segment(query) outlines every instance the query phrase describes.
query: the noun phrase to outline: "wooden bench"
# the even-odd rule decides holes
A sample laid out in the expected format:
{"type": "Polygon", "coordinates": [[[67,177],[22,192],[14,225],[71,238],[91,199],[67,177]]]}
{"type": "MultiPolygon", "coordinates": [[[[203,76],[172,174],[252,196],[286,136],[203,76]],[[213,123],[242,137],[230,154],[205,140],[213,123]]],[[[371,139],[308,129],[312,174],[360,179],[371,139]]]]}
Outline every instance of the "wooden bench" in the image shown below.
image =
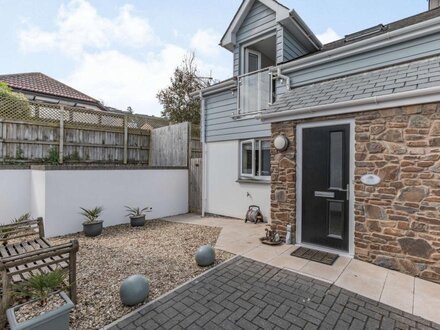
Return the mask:
{"type": "Polygon", "coordinates": [[[31,277],[34,274],[51,272],[57,269],[62,269],[68,272],[67,285],[69,289],[69,296],[75,304],[77,299],[76,290],[76,254],[79,248],[78,240],[73,240],[67,243],[53,246],[44,236],[44,226],[42,217],[35,220],[29,220],[11,224],[0,226],[0,268],[2,285],[1,290],[1,311],[3,315],[11,303],[12,286],[31,277]]]}

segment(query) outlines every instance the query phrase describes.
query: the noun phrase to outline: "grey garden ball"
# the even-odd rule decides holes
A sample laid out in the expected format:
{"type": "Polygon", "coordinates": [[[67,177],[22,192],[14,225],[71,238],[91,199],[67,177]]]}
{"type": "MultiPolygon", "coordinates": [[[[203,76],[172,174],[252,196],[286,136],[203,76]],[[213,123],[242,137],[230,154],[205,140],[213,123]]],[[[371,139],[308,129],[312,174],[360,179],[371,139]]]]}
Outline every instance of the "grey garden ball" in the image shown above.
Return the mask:
{"type": "Polygon", "coordinates": [[[214,263],[215,261],[215,250],[209,245],[204,245],[199,248],[196,253],[195,257],[196,261],[199,266],[208,266],[214,263]]]}
{"type": "Polygon", "coordinates": [[[123,304],[127,306],[133,306],[143,302],[147,299],[149,292],[149,284],[148,280],[145,276],[139,275],[132,275],[125,279],[121,285],[120,290],[120,297],[123,304]]]}

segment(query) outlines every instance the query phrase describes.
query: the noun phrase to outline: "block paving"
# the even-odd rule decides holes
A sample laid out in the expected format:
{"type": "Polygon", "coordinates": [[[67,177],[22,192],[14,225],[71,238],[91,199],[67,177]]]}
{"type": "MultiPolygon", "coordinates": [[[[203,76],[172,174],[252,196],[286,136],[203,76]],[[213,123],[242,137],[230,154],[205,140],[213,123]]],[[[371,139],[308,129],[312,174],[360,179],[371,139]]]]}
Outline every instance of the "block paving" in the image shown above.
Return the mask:
{"type": "Polygon", "coordinates": [[[151,303],[111,327],[112,330],[125,329],[330,329],[440,329],[440,325],[338,287],[334,285],[242,257],[237,257],[151,303]]]}

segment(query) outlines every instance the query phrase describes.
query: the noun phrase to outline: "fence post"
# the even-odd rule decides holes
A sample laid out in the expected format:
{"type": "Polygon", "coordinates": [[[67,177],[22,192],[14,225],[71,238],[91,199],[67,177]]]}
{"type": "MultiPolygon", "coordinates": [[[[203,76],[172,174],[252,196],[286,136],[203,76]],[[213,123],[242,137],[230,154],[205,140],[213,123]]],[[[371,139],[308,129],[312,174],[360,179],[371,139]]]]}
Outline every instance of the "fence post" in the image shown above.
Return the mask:
{"type": "Polygon", "coordinates": [[[59,163],[62,164],[63,164],[64,148],[64,107],[62,104],[60,107],[61,112],[60,113],[60,130],[59,135],[60,133],[59,144],[59,163]]]}
{"type": "Polygon", "coordinates": [[[124,164],[127,164],[128,152],[128,117],[126,114],[124,117],[124,151],[123,160],[124,164]]]}

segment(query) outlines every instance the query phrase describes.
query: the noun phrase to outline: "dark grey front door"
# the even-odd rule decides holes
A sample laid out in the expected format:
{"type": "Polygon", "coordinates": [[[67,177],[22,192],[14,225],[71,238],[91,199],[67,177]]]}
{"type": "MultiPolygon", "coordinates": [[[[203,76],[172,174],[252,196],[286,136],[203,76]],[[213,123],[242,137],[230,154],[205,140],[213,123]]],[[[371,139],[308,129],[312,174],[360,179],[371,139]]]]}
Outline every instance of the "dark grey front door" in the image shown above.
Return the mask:
{"type": "Polygon", "coordinates": [[[349,166],[350,124],[327,126],[308,128],[304,128],[302,132],[302,152],[303,156],[302,163],[302,242],[309,243],[341,250],[348,251],[349,243],[348,237],[349,205],[348,199],[349,175],[349,166]]]}

